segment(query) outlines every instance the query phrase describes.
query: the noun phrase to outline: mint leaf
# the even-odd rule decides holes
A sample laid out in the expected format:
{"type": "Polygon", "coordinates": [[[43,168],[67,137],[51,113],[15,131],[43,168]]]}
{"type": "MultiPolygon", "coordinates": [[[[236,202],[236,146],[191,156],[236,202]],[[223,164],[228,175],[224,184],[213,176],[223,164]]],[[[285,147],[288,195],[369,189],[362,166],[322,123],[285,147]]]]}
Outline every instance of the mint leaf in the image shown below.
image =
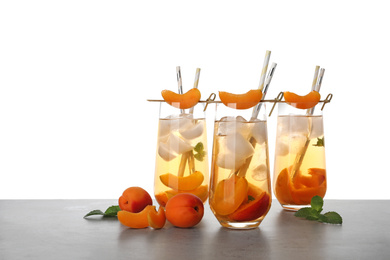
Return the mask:
{"type": "Polygon", "coordinates": [[[202,142],[198,142],[194,148],[194,152],[195,150],[196,154],[194,154],[194,158],[200,161],[204,161],[203,160],[206,154],[204,150],[204,146],[202,142]]]}
{"type": "Polygon", "coordinates": [[[294,215],[294,216],[298,217],[307,218],[305,217],[309,216],[313,214],[313,212],[312,208],[308,207],[304,207],[306,208],[302,208],[297,211],[294,215]]]}
{"type": "Polygon", "coordinates": [[[84,216],[84,218],[89,217],[87,216],[98,215],[104,215],[104,213],[100,210],[95,210],[91,211],[84,216]]]}
{"type": "Polygon", "coordinates": [[[299,209],[294,215],[294,216],[304,218],[308,220],[316,221],[324,223],[335,224],[342,224],[342,218],[338,213],[333,211],[325,213],[326,214],[320,214],[323,209],[323,205],[324,203],[323,199],[319,196],[314,196],[311,200],[311,207],[307,207],[299,209]]]}
{"type": "Polygon", "coordinates": [[[90,216],[97,215],[102,215],[104,217],[115,217],[117,216],[117,212],[121,210],[120,209],[119,206],[112,206],[108,208],[107,209],[105,212],[103,212],[100,210],[93,210],[88,213],[83,217],[86,218],[90,216]]]}
{"type": "Polygon", "coordinates": [[[104,213],[104,216],[113,216],[111,217],[117,216],[117,212],[121,210],[119,206],[113,206],[109,207],[104,213]]]}
{"type": "Polygon", "coordinates": [[[342,218],[337,212],[331,211],[332,212],[328,212],[323,215],[326,216],[327,220],[326,223],[335,224],[342,224],[342,218]]]}
{"type": "Polygon", "coordinates": [[[311,208],[316,211],[320,213],[322,211],[323,203],[324,203],[322,198],[319,196],[314,196],[311,200],[311,208]]]}
{"type": "Polygon", "coordinates": [[[312,146],[323,147],[324,147],[324,137],[322,138],[317,138],[317,143],[312,146]]]}
{"type": "Polygon", "coordinates": [[[204,146],[202,142],[199,142],[199,144],[198,142],[194,148],[194,151],[199,152],[197,153],[204,151],[204,146]]]}

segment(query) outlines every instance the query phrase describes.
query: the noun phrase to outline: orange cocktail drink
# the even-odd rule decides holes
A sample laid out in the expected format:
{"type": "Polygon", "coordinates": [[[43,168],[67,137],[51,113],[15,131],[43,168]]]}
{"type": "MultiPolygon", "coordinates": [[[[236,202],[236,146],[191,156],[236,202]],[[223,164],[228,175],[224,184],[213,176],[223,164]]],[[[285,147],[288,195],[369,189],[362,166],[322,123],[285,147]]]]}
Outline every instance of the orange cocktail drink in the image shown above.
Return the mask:
{"type": "Polygon", "coordinates": [[[158,130],[156,155],[155,174],[154,189],[155,197],[159,204],[164,207],[170,198],[179,193],[191,193],[197,196],[204,202],[208,199],[208,187],[209,177],[207,147],[207,137],[206,122],[202,104],[196,105],[190,113],[188,109],[179,109],[171,106],[164,102],[160,102],[160,114],[158,130]]]}
{"type": "Polygon", "coordinates": [[[300,109],[285,103],[278,103],[278,111],[275,155],[274,172],[274,182],[273,186],[275,195],[282,207],[288,210],[296,210],[304,206],[310,205],[311,198],[317,195],[323,197],[325,196],[327,185],[325,158],[323,119],[321,107],[315,107],[311,109],[300,109]]]}
{"type": "Polygon", "coordinates": [[[209,199],[210,207],[215,216],[222,226],[235,229],[246,229],[258,227],[268,212],[272,202],[269,168],[267,131],[267,122],[264,114],[265,106],[262,107],[259,118],[251,118],[252,109],[246,109],[238,110],[230,108],[221,104],[217,104],[216,121],[215,119],[213,142],[213,151],[211,168],[210,189],[210,197],[209,199]]]}

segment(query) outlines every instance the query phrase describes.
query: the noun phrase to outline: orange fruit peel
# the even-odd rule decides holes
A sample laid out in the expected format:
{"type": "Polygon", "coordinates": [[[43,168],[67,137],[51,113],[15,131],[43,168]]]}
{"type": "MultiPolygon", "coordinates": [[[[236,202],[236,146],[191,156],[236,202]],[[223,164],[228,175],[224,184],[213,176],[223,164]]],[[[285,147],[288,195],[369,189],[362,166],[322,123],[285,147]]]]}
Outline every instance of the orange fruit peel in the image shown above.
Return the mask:
{"type": "Polygon", "coordinates": [[[287,92],[289,91],[284,92],[284,98],[286,102],[287,103],[292,106],[299,109],[308,109],[313,107],[317,105],[320,100],[321,96],[320,96],[319,92],[313,90],[307,94],[303,96],[298,95],[292,92],[287,92]]]}
{"type": "Polygon", "coordinates": [[[261,90],[259,89],[254,89],[242,94],[235,94],[227,92],[221,91],[219,91],[219,96],[221,101],[225,106],[236,109],[246,109],[251,108],[258,104],[261,100],[263,95],[261,90]]]}
{"type": "Polygon", "coordinates": [[[192,107],[196,105],[199,101],[201,97],[201,95],[200,91],[196,88],[193,88],[183,94],[179,94],[169,90],[163,90],[161,93],[163,98],[165,102],[174,107],[181,109],[187,109],[192,107]]]}

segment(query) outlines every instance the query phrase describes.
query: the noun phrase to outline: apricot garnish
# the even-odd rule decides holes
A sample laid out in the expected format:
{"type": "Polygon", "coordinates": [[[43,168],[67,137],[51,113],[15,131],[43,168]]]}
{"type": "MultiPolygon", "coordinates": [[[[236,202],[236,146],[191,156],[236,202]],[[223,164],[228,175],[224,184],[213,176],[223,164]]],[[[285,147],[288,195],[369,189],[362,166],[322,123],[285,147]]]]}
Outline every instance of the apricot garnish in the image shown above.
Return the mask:
{"type": "Polygon", "coordinates": [[[195,171],[195,172],[189,175],[184,177],[180,177],[171,173],[163,174],[159,176],[162,183],[168,187],[169,187],[175,190],[186,191],[194,190],[198,187],[203,183],[204,178],[203,174],[199,171],[195,171]]]}
{"type": "Polygon", "coordinates": [[[252,107],[256,105],[261,101],[262,97],[262,91],[259,89],[254,89],[242,94],[233,94],[228,92],[220,91],[219,92],[219,96],[221,101],[225,106],[236,109],[247,109],[252,107]]]}
{"type": "Polygon", "coordinates": [[[215,212],[220,215],[228,215],[234,212],[241,204],[247,197],[248,185],[248,181],[243,177],[238,177],[237,175],[233,175],[227,179],[221,181],[217,184],[212,201],[212,207],[215,212]]]}
{"type": "Polygon", "coordinates": [[[149,226],[155,229],[160,229],[164,226],[166,221],[166,217],[165,212],[163,207],[159,207],[158,213],[155,209],[153,209],[149,210],[147,217],[148,219],[149,226]]]}
{"type": "Polygon", "coordinates": [[[229,215],[229,218],[236,221],[249,221],[254,220],[263,216],[269,210],[270,204],[270,197],[268,193],[267,192],[263,192],[255,198],[251,196],[248,196],[249,199],[245,202],[233,213],[229,215]]]}
{"type": "Polygon", "coordinates": [[[204,206],[202,201],[196,196],[192,194],[188,193],[180,193],[168,200],[166,207],[166,216],[167,220],[173,224],[174,226],[179,227],[185,228],[192,227],[196,225],[200,222],[203,217],[204,213],[204,206]]]}
{"type": "Polygon", "coordinates": [[[321,95],[316,91],[312,91],[307,94],[303,96],[298,95],[292,92],[290,92],[286,91],[285,93],[284,91],[284,98],[286,102],[287,103],[294,107],[301,109],[308,109],[313,107],[319,103],[321,95]]]}
{"type": "Polygon", "coordinates": [[[197,188],[196,189],[183,192],[175,190],[169,190],[165,192],[166,195],[168,199],[169,199],[176,195],[180,193],[190,193],[198,197],[204,202],[207,200],[208,196],[208,185],[202,185],[197,188]]]}
{"type": "Polygon", "coordinates": [[[118,219],[122,225],[132,228],[145,228],[149,226],[148,217],[147,217],[150,210],[154,210],[155,212],[155,206],[149,205],[148,204],[141,212],[135,213],[127,211],[119,211],[117,214],[118,219]]]}
{"type": "Polygon", "coordinates": [[[164,90],[161,92],[162,96],[166,103],[167,103],[174,107],[182,109],[187,109],[192,107],[196,105],[199,101],[201,97],[201,95],[200,91],[196,88],[193,88],[183,94],[179,94],[169,90],[164,90]]]}

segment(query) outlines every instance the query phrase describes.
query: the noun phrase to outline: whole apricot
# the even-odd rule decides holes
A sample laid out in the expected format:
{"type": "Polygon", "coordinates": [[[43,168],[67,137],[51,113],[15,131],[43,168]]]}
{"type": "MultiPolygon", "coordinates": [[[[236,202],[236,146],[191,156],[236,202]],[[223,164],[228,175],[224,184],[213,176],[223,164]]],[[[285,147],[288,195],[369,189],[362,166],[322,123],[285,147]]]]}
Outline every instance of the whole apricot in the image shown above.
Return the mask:
{"type": "Polygon", "coordinates": [[[188,193],[181,193],[174,196],[170,199],[168,201],[165,208],[166,212],[166,217],[169,222],[173,225],[177,227],[186,228],[192,227],[196,225],[200,222],[203,217],[204,213],[204,206],[202,200],[198,197],[192,194],[188,193]]]}
{"type": "Polygon", "coordinates": [[[129,187],[131,188],[127,188],[119,198],[118,202],[121,210],[137,213],[143,210],[147,205],[151,205],[153,204],[152,199],[148,192],[143,189],[144,188],[138,187],[129,187]]]}

